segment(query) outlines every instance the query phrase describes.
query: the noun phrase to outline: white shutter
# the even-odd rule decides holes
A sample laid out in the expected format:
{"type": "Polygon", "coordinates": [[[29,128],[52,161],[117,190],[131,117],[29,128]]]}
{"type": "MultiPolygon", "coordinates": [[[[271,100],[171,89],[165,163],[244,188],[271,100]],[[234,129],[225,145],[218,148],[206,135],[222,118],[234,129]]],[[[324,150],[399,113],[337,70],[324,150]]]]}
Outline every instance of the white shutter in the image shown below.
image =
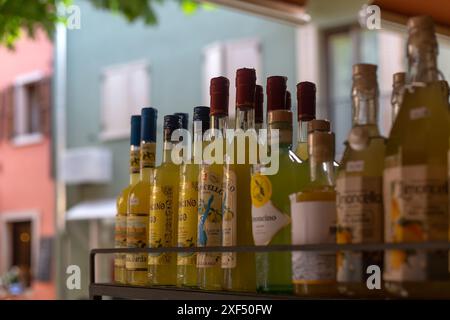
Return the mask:
{"type": "Polygon", "coordinates": [[[235,101],[236,97],[235,92],[235,84],[236,70],[246,67],[247,68],[255,68],[258,81],[259,84],[263,84],[261,81],[262,77],[261,66],[261,49],[259,41],[255,39],[244,39],[240,40],[236,40],[227,42],[225,48],[226,53],[225,56],[226,75],[230,80],[229,118],[233,119],[235,115],[235,101]]]}
{"type": "Polygon", "coordinates": [[[149,91],[150,81],[148,71],[148,65],[142,61],[120,66],[110,67],[103,72],[101,90],[101,138],[105,140],[128,138],[130,127],[130,118],[132,114],[140,114],[141,108],[149,104],[149,91]]]}
{"type": "Polygon", "coordinates": [[[210,80],[215,77],[222,76],[226,76],[224,68],[224,46],[220,43],[213,43],[205,48],[203,51],[203,62],[202,89],[203,105],[210,106],[210,95],[209,90],[210,84],[210,80]]]}

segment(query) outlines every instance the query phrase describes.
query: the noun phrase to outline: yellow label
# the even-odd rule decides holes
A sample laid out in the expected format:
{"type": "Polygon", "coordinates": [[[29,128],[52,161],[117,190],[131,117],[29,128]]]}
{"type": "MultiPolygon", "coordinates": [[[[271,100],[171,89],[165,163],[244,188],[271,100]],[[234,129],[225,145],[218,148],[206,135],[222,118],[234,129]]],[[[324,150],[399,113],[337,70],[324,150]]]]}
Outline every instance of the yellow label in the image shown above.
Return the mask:
{"type": "MultiPolygon", "coordinates": [[[[198,196],[198,181],[191,181],[180,184],[180,189],[178,215],[178,237],[177,241],[178,247],[195,247],[197,240],[198,204],[197,200],[198,196]]],[[[178,265],[195,265],[196,259],[195,253],[178,253],[177,262],[178,265]]]]}
{"type": "Polygon", "coordinates": [[[252,205],[257,208],[261,207],[267,203],[271,199],[272,193],[272,186],[270,181],[268,177],[264,175],[258,174],[253,175],[251,181],[251,191],[252,205]]]}
{"type": "MultiPolygon", "coordinates": [[[[149,218],[147,214],[134,214],[128,216],[126,221],[127,223],[127,248],[147,248],[148,230],[148,222],[149,218]]],[[[147,271],[147,254],[144,253],[140,254],[126,254],[126,269],[134,271],[147,271]]]]}
{"type": "MultiPolygon", "coordinates": [[[[174,202],[174,191],[172,186],[154,186],[150,203],[149,228],[149,248],[172,247],[172,239],[174,223],[173,219],[174,217],[174,210],[173,206],[174,202]]],[[[150,265],[157,265],[170,264],[172,256],[171,254],[163,253],[150,253],[148,263],[150,265]]]]}
{"type": "MultiPolygon", "coordinates": [[[[448,202],[447,167],[431,167],[424,165],[416,165],[399,167],[385,168],[383,185],[385,212],[385,242],[407,242],[448,241],[448,202]]],[[[444,251],[428,252],[420,250],[403,251],[399,250],[388,250],[385,256],[385,264],[386,268],[384,276],[386,280],[397,281],[410,281],[443,280],[448,278],[448,252],[444,251]]]]}
{"type": "MultiPolygon", "coordinates": [[[[126,248],[127,246],[127,217],[124,215],[116,215],[115,232],[115,248],[126,248]]],[[[114,265],[117,267],[124,267],[125,265],[125,255],[120,253],[116,254],[115,255],[114,265]]]]}
{"type": "MultiPolygon", "coordinates": [[[[222,175],[210,170],[211,166],[203,166],[199,178],[199,195],[198,228],[198,246],[221,246],[222,226],[222,198],[223,194],[222,185],[222,175]]],[[[221,258],[220,253],[199,253],[197,256],[197,267],[211,267],[220,266],[221,258]]]]}
{"type": "Polygon", "coordinates": [[[131,174],[135,174],[140,172],[140,152],[138,148],[137,148],[130,151],[130,172],[131,174]]]}
{"type": "Polygon", "coordinates": [[[149,143],[143,143],[141,147],[141,164],[142,168],[154,168],[155,166],[155,160],[156,144],[152,142],[147,142],[149,143]]]}

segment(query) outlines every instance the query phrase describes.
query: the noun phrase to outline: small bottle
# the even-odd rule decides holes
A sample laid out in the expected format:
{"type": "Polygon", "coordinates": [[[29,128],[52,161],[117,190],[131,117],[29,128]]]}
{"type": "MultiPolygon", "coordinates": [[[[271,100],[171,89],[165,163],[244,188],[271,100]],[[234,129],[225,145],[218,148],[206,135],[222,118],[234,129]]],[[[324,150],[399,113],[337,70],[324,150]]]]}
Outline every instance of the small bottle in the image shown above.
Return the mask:
{"type": "Polygon", "coordinates": [[[298,130],[297,147],[295,153],[300,159],[304,161],[308,159],[307,138],[308,140],[308,124],[311,120],[315,119],[316,111],[316,87],[314,83],[305,81],[297,84],[297,93],[298,115],[298,130]]]}
{"type": "MultiPolygon", "coordinates": [[[[133,115],[131,118],[130,152],[130,183],[120,194],[117,199],[117,211],[115,227],[115,248],[127,248],[127,213],[128,199],[131,188],[135,186],[139,182],[140,168],[140,156],[141,122],[141,115],[133,115]]],[[[125,254],[119,254],[121,253],[115,255],[114,266],[114,279],[116,283],[126,284],[125,254]]]]}
{"type": "Polygon", "coordinates": [[[391,99],[392,109],[392,113],[391,117],[392,123],[393,124],[396,118],[399,111],[399,109],[402,103],[403,93],[405,84],[406,74],[405,72],[398,72],[393,75],[393,89],[391,99]]]}
{"type": "MultiPolygon", "coordinates": [[[[308,148],[310,171],[310,183],[300,191],[291,195],[292,244],[315,244],[336,243],[336,195],[334,185],[334,133],[322,131],[311,131],[308,135],[308,148]]],[[[292,269],[295,294],[301,296],[332,297],[337,295],[336,278],[336,253],[307,251],[292,252],[292,269]]]]}
{"type": "Polygon", "coordinates": [[[255,92],[255,128],[257,132],[264,127],[263,111],[264,107],[263,108],[264,100],[264,96],[263,87],[260,85],[256,85],[255,92]]]}
{"type": "MultiPolygon", "coordinates": [[[[380,136],[377,124],[378,103],[377,66],[370,64],[357,64],[353,66],[352,111],[353,124],[346,143],[346,148],[337,175],[336,185],[337,217],[337,244],[366,243],[381,243],[383,239],[383,215],[382,184],[383,164],[385,153],[385,139],[380,136]]],[[[376,266],[381,269],[383,268],[383,251],[362,252],[354,251],[342,251],[337,253],[337,279],[340,292],[350,296],[367,297],[382,294],[380,288],[370,290],[366,284],[368,276],[367,266],[376,266]]]]}
{"type": "MultiPolygon", "coordinates": [[[[210,128],[210,120],[209,118],[210,108],[203,106],[194,107],[193,118],[193,134],[194,132],[193,154],[189,155],[187,161],[181,165],[180,170],[179,204],[178,207],[178,237],[177,241],[178,247],[195,247],[197,244],[198,203],[198,189],[199,165],[193,162],[199,158],[195,156],[201,155],[204,132],[210,128]]],[[[196,253],[178,253],[177,260],[177,285],[187,287],[197,287],[197,282],[196,253]]]]}
{"type": "MultiPolygon", "coordinates": [[[[236,120],[235,127],[238,134],[246,135],[242,140],[236,136],[234,140],[234,153],[231,157],[229,153],[225,157],[229,157],[230,163],[226,163],[224,168],[223,203],[222,246],[244,246],[253,244],[252,233],[251,200],[250,187],[252,163],[250,159],[252,155],[250,151],[251,140],[255,138],[256,147],[256,135],[247,137],[247,132],[254,131],[255,125],[255,106],[254,102],[256,82],[256,69],[243,68],[236,71],[236,120]],[[245,160],[239,163],[238,153],[245,153],[245,160]],[[244,142],[244,146],[240,146],[240,140],[244,142]]],[[[253,252],[222,253],[222,265],[224,276],[223,288],[227,290],[252,292],[256,290],[255,277],[255,256],[253,252]]]]}
{"type": "MultiPolygon", "coordinates": [[[[143,108],[141,114],[141,135],[140,158],[140,180],[130,191],[128,200],[127,221],[127,248],[146,248],[148,245],[148,235],[150,196],[150,192],[153,181],[153,172],[155,165],[156,135],[157,109],[152,108],[143,108]]],[[[141,253],[137,254],[126,254],[127,283],[133,285],[144,286],[148,284],[148,274],[147,253],[141,253]]]]}
{"type": "MultiPolygon", "coordinates": [[[[198,203],[198,238],[197,243],[199,247],[217,246],[221,246],[222,236],[222,229],[223,159],[221,159],[222,163],[216,163],[213,158],[203,158],[202,163],[200,166],[198,203]]],[[[208,149],[220,145],[224,148],[225,144],[224,139],[228,121],[229,85],[229,80],[224,77],[211,78],[210,91],[211,102],[210,105],[210,130],[205,133],[206,139],[212,142],[205,143],[204,155],[207,154],[208,149]]],[[[201,289],[210,290],[222,290],[223,275],[221,265],[221,253],[214,252],[210,253],[197,253],[198,285],[201,289]]]]}
{"type": "MultiPolygon", "coordinates": [[[[154,248],[175,247],[176,243],[178,198],[179,178],[179,166],[173,162],[171,154],[173,147],[173,143],[171,139],[172,133],[176,130],[182,128],[182,118],[175,115],[166,115],[164,118],[164,136],[163,148],[164,150],[162,164],[154,170],[154,182],[152,186],[150,198],[149,221],[149,247],[154,248]]],[[[148,275],[150,285],[176,285],[176,254],[172,253],[150,253],[148,256],[148,275]]]]}
{"type": "MultiPolygon", "coordinates": [[[[424,15],[408,19],[408,33],[407,52],[408,60],[407,87],[404,91],[402,103],[392,128],[387,142],[383,181],[385,217],[385,242],[404,243],[434,241],[448,241],[449,233],[448,189],[448,165],[449,135],[450,131],[449,122],[448,83],[440,78],[437,62],[438,46],[432,19],[424,15]]],[[[448,251],[444,250],[431,251],[421,250],[386,250],[384,278],[386,289],[394,295],[411,298],[448,298],[450,290],[448,251]]]]}

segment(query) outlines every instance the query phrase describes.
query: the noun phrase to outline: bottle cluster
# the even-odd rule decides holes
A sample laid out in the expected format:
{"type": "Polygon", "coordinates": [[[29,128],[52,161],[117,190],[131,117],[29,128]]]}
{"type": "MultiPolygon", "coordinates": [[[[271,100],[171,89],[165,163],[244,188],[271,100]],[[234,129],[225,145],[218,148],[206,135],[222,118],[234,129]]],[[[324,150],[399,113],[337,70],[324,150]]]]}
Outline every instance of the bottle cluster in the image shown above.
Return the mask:
{"type": "MultiPolygon", "coordinates": [[[[182,113],[164,116],[163,164],[155,168],[157,109],[143,108],[141,115],[131,117],[130,184],[117,198],[116,247],[138,248],[260,246],[283,244],[306,244],[407,243],[449,240],[449,216],[448,171],[450,130],[449,121],[448,83],[441,79],[437,66],[437,44],[432,20],[428,17],[413,17],[408,22],[409,36],[407,46],[408,72],[394,74],[392,101],[393,125],[388,138],[381,137],[377,125],[378,103],[377,65],[357,64],[353,66],[352,107],[352,128],[345,143],[345,151],[338,164],[335,160],[335,140],[329,120],[316,120],[316,86],[310,82],[297,83],[298,135],[295,150],[293,140],[292,96],[287,89],[287,77],[271,76],[266,81],[266,112],[264,112],[264,88],[256,83],[256,70],[244,68],[237,70],[235,82],[236,97],[234,125],[230,125],[228,113],[230,83],[226,77],[212,78],[210,84],[210,106],[194,107],[192,129],[194,138],[193,149],[183,149],[181,164],[173,160],[173,151],[182,141],[172,141],[173,133],[179,129],[189,130],[189,115],[182,113]],[[242,133],[253,132],[271,138],[251,149],[251,135],[243,135],[244,148],[239,143],[240,136],[226,140],[226,132],[230,127],[242,133]],[[262,147],[275,156],[279,167],[274,174],[267,174],[268,164],[262,157],[262,147]],[[201,157],[200,164],[191,160],[206,150],[212,150],[209,158],[201,157]]],[[[172,252],[120,254],[115,255],[115,281],[129,285],[178,286],[214,290],[277,293],[330,297],[340,295],[363,297],[393,295],[401,297],[450,297],[449,255],[447,251],[401,250],[380,250],[367,252],[350,251],[330,252],[309,251],[291,252],[172,252]],[[383,282],[370,277],[381,272],[383,282]]]]}

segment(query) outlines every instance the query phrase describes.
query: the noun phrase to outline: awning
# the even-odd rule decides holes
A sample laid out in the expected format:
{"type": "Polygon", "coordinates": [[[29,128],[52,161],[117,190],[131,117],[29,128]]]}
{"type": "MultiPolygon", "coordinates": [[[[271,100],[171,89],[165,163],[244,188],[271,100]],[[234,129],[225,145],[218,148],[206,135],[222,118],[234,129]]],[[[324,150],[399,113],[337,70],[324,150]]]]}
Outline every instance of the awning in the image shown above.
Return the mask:
{"type": "Polygon", "coordinates": [[[114,219],[116,212],[116,199],[101,199],[103,200],[88,201],[79,203],[71,208],[66,212],[66,221],[83,220],[96,220],[94,219],[103,220],[114,219]]]}

